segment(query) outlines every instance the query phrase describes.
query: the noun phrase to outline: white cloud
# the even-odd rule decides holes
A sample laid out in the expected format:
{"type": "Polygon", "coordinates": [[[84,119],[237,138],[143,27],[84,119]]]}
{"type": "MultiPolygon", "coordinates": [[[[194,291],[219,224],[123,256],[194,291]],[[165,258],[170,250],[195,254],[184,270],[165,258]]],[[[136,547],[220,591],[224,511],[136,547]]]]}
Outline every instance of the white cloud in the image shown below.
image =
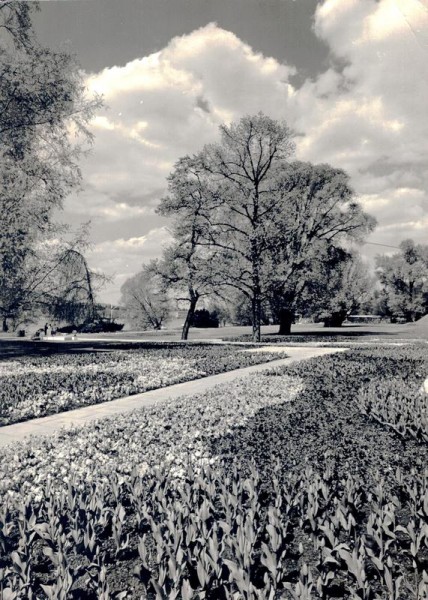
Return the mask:
{"type": "Polygon", "coordinates": [[[102,191],[95,188],[89,188],[78,194],[74,194],[66,199],[64,208],[67,212],[87,218],[91,219],[92,223],[115,222],[123,220],[138,218],[149,213],[149,207],[136,205],[135,206],[123,201],[114,199],[102,191]]]}
{"type": "Polygon", "coordinates": [[[87,255],[92,268],[104,273],[112,278],[112,282],[106,285],[99,296],[111,302],[118,302],[120,294],[120,288],[124,281],[140,270],[143,263],[147,263],[151,260],[159,257],[164,246],[171,242],[171,235],[165,226],[150,230],[147,234],[138,237],[122,238],[101,242],[95,245],[87,255]]]}
{"type": "Polygon", "coordinates": [[[277,117],[285,117],[285,101],[290,90],[288,78],[294,69],[255,52],[232,33],[210,24],[187,35],[175,38],[162,51],[133,61],[122,67],[112,67],[88,78],[88,89],[104,94],[108,108],[95,118],[93,124],[96,139],[94,151],[85,164],[84,172],[86,180],[97,189],[116,194],[131,194],[136,198],[142,191],[148,193],[162,186],[175,161],[182,155],[199,150],[203,144],[213,141],[218,133],[218,125],[226,120],[232,120],[246,113],[253,113],[262,110],[277,117]]]}
{"type": "Polygon", "coordinates": [[[428,154],[428,121],[426,108],[428,96],[428,10],[419,0],[327,0],[317,7],[313,29],[330,47],[334,63],[342,66],[333,66],[314,81],[307,81],[290,101],[295,121],[299,130],[306,135],[299,147],[300,157],[316,162],[325,161],[341,167],[350,173],[353,185],[368,210],[378,218],[379,227],[370,239],[377,239],[389,231],[389,235],[381,240],[396,246],[403,237],[413,237],[420,242],[427,242],[426,222],[428,211],[428,174],[426,158],[428,154]]]}
{"type": "MultiPolygon", "coordinates": [[[[211,24],[187,35],[175,38],[161,51],[144,58],[139,58],[122,67],[111,67],[88,78],[88,88],[103,94],[107,106],[93,121],[93,129],[96,137],[93,151],[82,165],[87,190],[66,203],[67,212],[93,217],[93,230],[101,239],[103,223],[133,218],[133,225],[140,224],[141,237],[106,241],[97,245],[90,260],[107,273],[115,272],[129,275],[139,269],[144,256],[156,257],[162,250],[152,241],[163,236],[164,229],[159,229],[160,234],[151,233],[152,221],[147,219],[166,190],[166,179],[179,157],[199,150],[203,145],[217,139],[219,124],[262,110],[277,118],[286,118],[285,100],[292,91],[288,78],[294,69],[255,52],[235,35],[211,24]]],[[[159,226],[166,222],[159,216],[159,226]]]]}
{"type": "Polygon", "coordinates": [[[90,77],[87,86],[104,94],[108,108],[100,113],[93,122],[96,138],[94,151],[82,166],[88,191],[65,207],[69,210],[95,216],[99,225],[132,219],[140,228],[141,236],[128,239],[124,237],[99,244],[94,255],[98,268],[128,276],[139,269],[143,256],[159,254],[164,222],[160,217],[158,233],[153,233],[153,220],[147,218],[166,189],[166,178],[178,157],[195,152],[218,137],[218,125],[261,110],[274,118],[284,119],[302,135],[298,139],[298,157],[318,163],[328,162],[349,172],[354,188],[368,211],[378,218],[379,227],[370,240],[396,245],[405,237],[412,237],[419,242],[426,242],[426,220],[428,212],[428,121],[426,108],[428,96],[428,12],[419,0],[326,0],[318,5],[314,19],[314,32],[331,47],[331,65],[315,79],[306,81],[299,89],[293,89],[289,80],[295,69],[255,51],[232,33],[212,24],[172,40],[159,52],[133,61],[122,67],[112,67],[90,77]]]}

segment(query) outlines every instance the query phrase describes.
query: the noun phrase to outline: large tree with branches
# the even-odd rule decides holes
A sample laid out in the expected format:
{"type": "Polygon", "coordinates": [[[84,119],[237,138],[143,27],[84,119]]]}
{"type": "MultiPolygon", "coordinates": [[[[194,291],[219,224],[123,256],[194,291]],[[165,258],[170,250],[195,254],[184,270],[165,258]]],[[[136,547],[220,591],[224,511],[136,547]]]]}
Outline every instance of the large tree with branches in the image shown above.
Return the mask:
{"type": "Polygon", "coordinates": [[[198,161],[185,157],[178,161],[173,172],[168,179],[168,195],[163,198],[157,210],[159,214],[172,218],[171,232],[175,241],[164,249],[162,259],[152,262],[151,267],[160,278],[166,292],[179,303],[187,305],[187,314],[183,325],[181,337],[185,341],[188,337],[190,328],[198,302],[202,299],[214,295],[221,297],[223,288],[226,281],[220,263],[223,251],[207,244],[209,216],[216,202],[216,193],[211,194],[205,177],[198,161]]]}
{"type": "Polygon", "coordinates": [[[263,297],[263,267],[265,256],[268,251],[272,234],[272,216],[277,213],[281,194],[279,186],[279,174],[282,166],[287,163],[294,150],[293,134],[285,123],[280,123],[260,113],[255,116],[242,118],[239,122],[220,126],[221,143],[207,145],[197,157],[207,178],[210,202],[206,225],[207,245],[222,252],[222,264],[230,286],[239,290],[251,300],[253,336],[254,340],[260,340],[261,312],[263,297]]]}
{"type": "MultiPolygon", "coordinates": [[[[359,242],[375,227],[375,220],[362,210],[349,183],[349,177],[344,171],[325,164],[315,165],[309,163],[296,161],[285,165],[281,173],[279,182],[280,194],[279,210],[274,218],[274,224],[264,267],[267,294],[276,301],[281,334],[289,334],[295,310],[305,292],[319,277],[318,263],[330,264],[333,256],[337,258],[337,269],[341,268],[342,261],[336,257],[348,255],[342,249],[350,242],[359,242]]],[[[332,292],[324,285],[324,293],[327,297],[332,292]]]]}
{"type": "Polygon", "coordinates": [[[259,342],[262,304],[274,297],[281,323],[281,332],[289,331],[295,302],[306,284],[306,276],[317,242],[333,245],[350,238],[358,239],[373,228],[374,220],[364,213],[355,199],[346,174],[329,166],[290,161],[294,146],[292,133],[285,123],[280,123],[262,114],[250,117],[245,117],[235,124],[220,126],[221,138],[219,143],[206,146],[200,153],[191,158],[187,157],[178,163],[169,180],[179,180],[179,193],[167,202],[161,202],[161,212],[188,225],[195,218],[198,225],[198,245],[212,252],[218,280],[238,290],[247,297],[252,307],[253,339],[259,342]]]}
{"type": "Polygon", "coordinates": [[[164,289],[162,279],[156,274],[152,264],[143,265],[142,270],[125,281],[121,288],[121,305],[124,309],[128,321],[135,327],[140,327],[144,329],[151,329],[160,330],[166,319],[169,317],[171,309],[171,301],[164,289]]]}
{"type": "Polygon", "coordinates": [[[410,238],[400,243],[400,251],[390,256],[380,255],[376,257],[376,273],[382,286],[382,296],[388,312],[392,317],[400,317],[409,322],[417,320],[428,312],[428,245],[416,244],[410,238]]]}
{"type": "Polygon", "coordinates": [[[19,297],[29,297],[22,287],[29,273],[29,264],[33,267],[39,245],[56,232],[53,216],[54,210],[62,207],[62,202],[69,192],[79,186],[81,178],[78,161],[85,145],[92,138],[87,126],[95,108],[99,105],[99,98],[87,98],[81,72],[71,54],[42,47],[35,36],[31,21],[31,13],[39,8],[38,3],[8,1],[0,3],[0,30],[2,34],[0,64],[0,216],[2,224],[0,236],[0,310],[5,313],[7,305],[11,306],[10,297],[15,296],[15,307],[19,307],[19,297]]]}

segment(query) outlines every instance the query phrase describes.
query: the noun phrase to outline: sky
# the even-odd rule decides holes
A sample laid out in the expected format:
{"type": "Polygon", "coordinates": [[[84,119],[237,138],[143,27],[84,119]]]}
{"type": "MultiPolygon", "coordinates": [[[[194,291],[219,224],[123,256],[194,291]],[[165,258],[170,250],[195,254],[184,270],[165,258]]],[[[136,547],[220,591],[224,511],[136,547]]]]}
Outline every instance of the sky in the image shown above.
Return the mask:
{"type": "Polygon", "coordinates": [[[90,219],[92,247],[88,256],[90,266],[114,278],[99,295],[102,301],[117,303],[123,282],[142,268],[142,264],[161,255],[162,247],[169,242],[168,221],[154,212],[166,191],[166,179],[178,158],[201,150],[204,144],[218,140],[218,126],[261,111],[275,119],[284,120],[297,133],[296,159],[340,167],[348,173],[359,202],[379,223],[360,251],[369,262],[378,253],[393,253],[400,242],[409,237],[420,243],[428,243],[428,0],[119,0],[44,0],[34,22],[41,43],[54,47],[65,47],[75,53],[85,75],[88,92],[102,93],[106,107],[98,111],[90,127],[96,137],[90,155],[82,160],[83,190],[68,197],[61,218],[75,227],[90,219]]]}

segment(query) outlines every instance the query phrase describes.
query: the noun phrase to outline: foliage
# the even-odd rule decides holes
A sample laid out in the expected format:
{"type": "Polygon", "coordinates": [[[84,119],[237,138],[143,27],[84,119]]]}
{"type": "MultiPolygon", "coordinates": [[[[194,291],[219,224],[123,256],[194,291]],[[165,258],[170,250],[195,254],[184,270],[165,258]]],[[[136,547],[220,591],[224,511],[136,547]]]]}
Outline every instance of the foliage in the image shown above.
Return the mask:
{"type": "Polygon", "coordinates": [[[7,297],[7,309],[1,313],[5,322],[7,318],[11,318],[15,327],[20,323],[33,320],[42,315],[55,320],[73,322],[93,320],[96,316],[95,292],[106,282],[107,278],[103,275],[90,269],[85,258],[84,253],[88,245],[86,239],[88,232],[85,228],[70,241],[63,241],[53,238],[40,242],[26,261],[26,270],[21,273],[22,279],[19,290],[14,289],[15,296],[11,296],[12,289],[3,291],[3,299],[7,297]]]}
{"type": "Polygon", "coordinates": [[[172,233],[175,241],[164,249],[162,259],[152,263],[152,268],[160,277],[169,294],[180,303],[188,303],[188,311],[183,326],[181,339],[187,339],[198,301],[202,298],[218,293],[224,279],[219,273],[218,253],[204,246],[205,221],[207,209],[207,189],[203,181],[203,175],[197,163],[186,156],[178,161],[173,172],[168,178],[168,195],[162,199],[157,211],[161,215],[173,218],[172,233]]]}
{"type": "Polygon", "coordinates": [[[0,95],[0,133],[2,141],[0,152],[0,213],[2,225],[0,240],[0,313],[3,319],[16,317],[29,300],[27,278],[34,278],[34,271],[45,264],[43,242],[62,233],[53,223],[53,212],[62,206],[63,200],[71,190],[79,186],[81,177],[78,165],[78,159],[83,149],[82,144],[91,139],[87,125],[100,100],[86,96],[81,72],[70,55],[41,47],[36,38],[31,23],[31,12],[39,8],[37,2],[15,2],[7,1],[0,4],[0,29],[5,35],[1,46],[0,67],[1,86],[0,95]],[[71,130],[75,135],[74,140],[70,134],[71,130]]]}
{"type": "Polygon", "coordinates": [[[159,330],[168,318],[171,312],[171,301],[163,286],[162,280],[156,270],[155,263],[144,265],[143,270],[125,281],[121,288],[121,302],[127,319],[133,327],[140,327],[144,329],[154,329],[159,330]]]}
{"type": "Polygon", "coordinates": [[[344,239],[360,239],[374,227],[374,220],[362,211],[349,185],[349,178],[343,171],[328,166],[288,161],[294,149],[293,134],[285,123],[279,123],[260,113],[255,116],[244,117],[239,122],[221,126],[221,143],[209,145],[192,158],[186,157],[179,162],[170,177],[175,186],[172,195],[161,203],[160,212],[167,216],[174,216],[177,222],[193,224],[194,244],[216,254],[211,261],[216,270],[216,278],[212,279],[213,287],[227,285],[247,296],[252,308],[253,340],[260,340],[260,327],[263,302],[274,296],[290,312],[295,298],[299,298],[306,282],[305,269],[315,254],[318,240],[330,245],[340,245],[344,239]]]}
{"type": "Polygon", "coordinates": [[[367,387],[361,389],[358,399],[359,406],[365,414],[392,428],[403,438],[413,438],[421,442],[428,443],[428,395],[415,384],[409,383],[400,378],[395,378],[387,381],[383,379],[371,381],[367,387]]]}
{"type": "Polygon", "coordinates": [[[83,253],[86,242],[75,242],[74,244],[62,245],[65,247],[55,253],[56,264],[50,264],[51,274],[43,280],[41,297],[44,305],[47,305],[51,316],[58,321],[65,321],[69,323],[84,322],[91,322],[97,318],[97,307],[95,301],[95,292],[108,280],[105,276],[90,269],[83,253]]]}
{"type": "Polygon", "coordinates": [[[356,399],[359,388],[375,377],[389,379],[392,373],[414,383],[426,374],[427,360],[421,347],[360,350],[311,361],[217,388],[206,395],[164,404],[45,439],[2,451],[4,477],[0,481],[5,499],[0,517],[0,542],[3,552],[0,574],[3,591],[21,597],[82,597],[174,598],[339,598],[366,600],[385,598],[396,600],[422,599],[427,593],[428,499],[427,445],[409,440],[404,447],[394,432],[360,413],[356,399]]]}
{"type": "MultiPolygon", "coordinates": [[[[252,304],[250,298],[237,290],[235,290],[228,294],[227,300],[223,309],[226,320],[234,325],[245,326],[252,326],[252,304]]],[[[270,317],[272,313],[271,308],[266,300],[261,303],[260,321],[262,325],[267,325],[270,321],[270,317]]],[[[245,341],[252,341],[254,335],[247,335],[245,341]]]]}
{"type": "Polygon", "coordinates": [[[219,320],[217,316],[214,312],[211,312],[206,309],[202,309],[200,310],[196,310],[193,316],[191,326],[195,327],[206,328],[219,328],[219,320]]]}
{"type": "Polygon", "coordinates": [[[170,347],[160,346],[147,349],[78,354],[65,354],[47,357],[32,357],[0,362],[0,426],[102,402],[238,368],[277,359],[277,354],[266,352],[260,353],[256,356],[233,347],[203,346],[184,346],[176,345],[170,347]]]}
{"type": "Polygon", "coordinates": [[[400,252],[390,256],[383,255],[376,258],[376,272],[383,287],[383,300],[386,306],[386,311],[394,317],[404,317],[406,321],[413,321],[428,312],[428,245],[417,245],[411,240],[405,240],[400,245],[400,252]]]}
{"type": "Polygon", "coordinates": [[[368,268],[357,253],[341,251],[331,248],[329,252],[329,260],[326,260],[320,270],[322,279],[316,280],[316,299],[312,298],[312,303],[318,310],[318,320],[323,320],[326,327],[340,327],[348,316],[357,311],[371,300],[375,283],[374,278],[369,275],[368,268]]]}
{"type": "Polygon", "coordinates": [[[190,464],[182,481],[161,470],[150,470],[142,477],[135,472],[125,481],[112,476],[109,482],[98,482],[89,491],[80,490],[72,476],[63,500],[56,498],[51,485],[39,505],[24,504],[12,521],[10,507],[6,508],[3,518],[3,530],[10,532],[19,527],[20,535],[5,536],[4,543],[12,558],[1,574],[4,587],[23,595],[35,585],[49,597],[59,597],[60,592],[85,590],[90,597],[111,591],[107,576],[111,562],[120,563],[130,557],[134,594],[124,590],[105,597],[189,598],[285,598],[338,597],[368,600],[381,597],[379,591],[391,598],[423,598],[427,591],[428,578],[420,565],[427,539],[426,520],[427,475],[413,472],[414,484],[410,484],[399,470],[395,474],[397,495],[389,493],[382,478],[378,478],[369,504],[364,491],[364,482],[351,474],[340,484],[334,480],[330,468],[319,474],[308,469],[298,477],[290,477],[285,486],[275,478],[269,504],[263,506],[264,494],[259,473],[254,468],[247,478],[236,467],[231,475],[222,479],[219,472],[209,467],[196,469],[190,464]],[[403,511],[414,515],[407,525],[403,525],[403,511]],[[409,563],[405,577],[396,563],[409,563]],[[313,556],[310,567],[306,561],[309,553],[313,556]]]}
{"type": "Polygon", "coordinates": [[[220,254],[220,259],[211,260],[210,264],[221,269],[220,282],[242,289],[254,303],[253,316],[255,339],[259,337],[260,274],[260,240],[262,233],[257,212],[263,208],[262,197],[269,203],[268,189],[270,172],[280,160],[284,160],[292,153],[293,145],[288,127],[260,114],[254,117],[244,117],[239,123],[221,127],[221,144],[207,146],[199,155],[192,158],[186,157],[179,162],[169,181],[177,184],[173,196],[163,201],[159,210],[165,215],[175,215],[177,221],[194,223],[197,234],[196,245],[209,249],[211,253],[220,254]],[[248,261],[241,270],[238,259],[248,261]],[[248,203],[247,211],[241,206],[248,203]],[[239,269],[239,275],[233,272],[239,269]]]}
{"type": "Polygon", "coordinates": [[[117,323],[101,320],[96,322],[84,324],[77,328],[77,331],[84,332],[98,333],[105,332],[103,333],[117,332],[123,330],[124,324],[117,323]]]}
{"type": "Polygon", "coordinates": [[[101,319],[96,321],[87,323],[83,323],[79,325],[69,325],[57,328],[57,333],[63,333],[68,334],[73,332],[80,333],[113,333],[118,332],[123,330],[124,324],[122,324],[110,321],[110,320],[101,319]]]}
{"type": "Polygon", "coordinates": [[[339,294],[347,294],[345,281],[341,281],[338,272],[345,273],[345,264],[349,264],[349,254],[341,247],[351,240],[358,242],[375,227],[375,220],[362,210],[349,183],[349,176],[343,171],[324,164],[314,166],[309,163],[292,162],[283,174],[282,187],[287,193],[287,201],[278,225],[277,240],[266,267],[268,295],[274,314],[280,322],[279,334],[289,334],[294,312],[307,312],[308,305],[316,308],[323,304],[335,309],[335,303],[343,304],[339,294]]]}
{"type": "Polygon", "coordinates": [[[218,320],[219,326],[225,326],[227,324],[232,322],[231,318],[231,314],[230,305],[228,301],[224,300],[219,301],[217,298],[217,300],[208,302],[208,308],[211,313],[216,316],[217,320],[218,320]]]}

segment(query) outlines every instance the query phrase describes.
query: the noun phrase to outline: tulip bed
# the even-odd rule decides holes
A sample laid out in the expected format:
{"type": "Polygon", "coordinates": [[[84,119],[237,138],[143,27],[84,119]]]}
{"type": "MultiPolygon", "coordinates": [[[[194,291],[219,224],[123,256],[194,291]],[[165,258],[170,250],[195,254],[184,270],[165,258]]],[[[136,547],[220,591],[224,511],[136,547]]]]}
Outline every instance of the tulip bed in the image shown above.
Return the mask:
{"type": "Polygon", "coordinates": [[[427,398],[419,389],[428,372],[425,347],[360,349],[303,362],[220,386],[203,395],[185,398],[117,417],[1,451],[0,498],[0,595],[4,598],[72,598],[235,599],[305,599],[404,600],[428,597],[428,449],[423,432],[428,409],[427,398]],[[400,397],[404,408],[398,417],[400,397]]]}
{"type": "MultiPolygon", "coordinates": [[[[333,335],[321,334],[317,335],[305,334],[293,334],[288,336],[274,335],[262,335],[261,342],[265,344],[272,344],[292,346],[310,345],[323,346],[363,347],[370,346],[378,346],[380,342],[379,338],[374,335],[357,335],[359,334],[349,335],[345,333],[333,335]]],[[[232,342],[251,342],[252,338],[248,335],[241,335],[243,336],[225,338],[225,341],[232,342]]],[[[394,342],[389,340],[385,343],[397,346],[414,342],[409,342],[405,340],[394,342]]]]}
{"type": "Polygon", "coordinates": [[[256,354],[245,352],[241,348],[234,346],[184,345],[176,344],[168,346],[159,344],[133,350],[113,350],[109,352],[91,352],[42,356],[31,356],[0,362],[0,426],[103,402],[161,387],[280,358],[277,354],[266,353],[256,354]]]}

